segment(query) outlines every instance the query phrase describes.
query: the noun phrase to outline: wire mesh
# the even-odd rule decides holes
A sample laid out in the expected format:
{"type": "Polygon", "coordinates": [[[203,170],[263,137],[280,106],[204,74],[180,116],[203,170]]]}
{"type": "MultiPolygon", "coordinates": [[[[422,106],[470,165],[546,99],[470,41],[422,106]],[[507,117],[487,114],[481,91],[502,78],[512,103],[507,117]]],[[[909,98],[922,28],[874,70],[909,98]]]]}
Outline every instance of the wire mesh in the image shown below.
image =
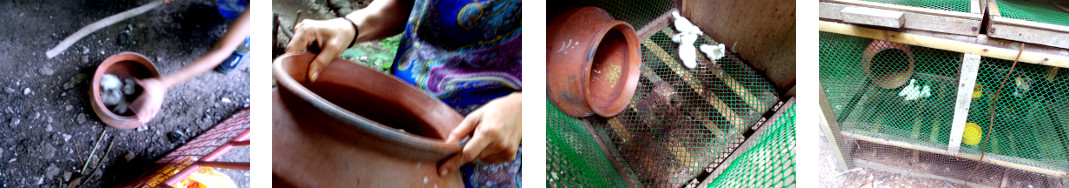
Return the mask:
{"type": "Polygon", "coordinates": [[[592,133],[585,128],[585,122],[580,119],[571,117],[559,110],[547,100],[547,117],[550,121],[547,125],[547,182],[550,187],[581,187],[585,186],[602,187],[624,187],[625,183],[623,178],[611,163],[609,158],[596,141],[592,133]]]}
{"type": "MultiPolygon", "coordinates": [[[[1001,0],[996,1],[1000,15],[1003,17],[1044,23],[1066,26],[1069,26],[1069,12],[1065,12],[1050,4],[1050,2],[1046,0],[1039,1],[1029,0],[1001,0]]],[[[1063,5],[1064,7],[1068,5],[1063,5]]]]}
{"type": "MultiPolygon", "coordinates": [[[[771,84],[742,61],[731,55],[712,61],[696,50],[700,65],[693,69],[685,68],[678,57],[678,44],[672,42],[670,38],[675,32],[671,26],[663,28],[642,43],[643,61],[640,83],[628,108],[618,116],[611,118],[593,118],[578,119],[561,114],[547,113],[547,123],[554,127],[589,124],[593,131],[591,140],[581,136],[546,135],[558,138],[582,138],[555,140],[549,155],[550,185],[557,185],[553,180],[567,181],[560,173],[554,178],[554,172],[571,172],[569,179],[579,173],[590,173],[598,170],[574,170],[574,168],[596,168],[607,173],[612,164],[618,164],[623,182],[629,182],[636,186],[659,187],[678,187],[695,178],[704,168],[719,164],[745,139],[744,135],[778,99],[771,84]],[[597,153],[582,160],[575,161],[562,151],[568,148],[582,148],[584,155],[596,150],[591,147],[603,149],[609,162],[605,163],[597,153]],[[604,147],[599,147],[593,136],[602,141],[604,147]],[[594,165],[579,165],[580,162],[594,165]]],[[[553,1],[546,15],[553,17],[574,7],[593,6],[603,8],[616,18],[628,22],[635,28],[642,28],[658,17],[663,15],[674,7],[674,1],[657,1],[634,0],[630,1],[553,1]]],[[[580,185],[615,186],[621,183],[610,178],[584,176],[586,182],[580,185]],[[601,181],[607,184],[592,183],[601,181]]],[[[710,38],[702,35],[695,44],[716,44],[710,38]]],[[[565,134],[569,132],[550,130],[548,134],[565,134]]]]}
{"type": "MultiPolygon", "coordinates": [[[[696,176],[706,167],[723,162],[731,152],[741,144],[745,138],[744,134],[778,99],[773,93],[772,86],[741,61],[733,56],[725,56],[714,63],[700,55],[698,68],[688,70],[678,61],[677,45],[668,38],[675,32],[667,27],[643,42],[643,74],[630,107],[618,116],[602,121],[595,121],[593,127],[611,150],[620,152],[616,162],[627,167],[641,185],[660,187],[679,187],[696,176]]],[[[712,42],[706,38],[697,42],[701,44],[712,42]]]]}
{"type": "MultiPolygon", "coordinates": [[[[979,138],[990,135],[985,146],[986,157],[995,157],[1017,163],[1042,167],[1069,172],[1069,120],[1069,102],[1065,98],[1066,91],[1069,87],[1069,72],[1060,70],[1061,68],[1025,63],[1018,63],[1013,72],[1008,78],[998,100],[998,105],[994,107],[991,101],[1002,80],[1012,65],[1012,61],[987,58],[983,58],[977,77],[977,85],[983,88],[974,94],[967,122],[976,124],[980,133],[979,138]],[[994,125],[990,123],[991,114],[989,110],[995,108],[994,125]],[[993,129],[989,130],[990,125],[993,129]]],[[[982,144],[971,145],[963,141],[962,146],[963,152],[979,154],[982,144]]]]}
{"type": "Polygon", "coordinates": [[[156,161],[154,166],[139,177],[136,187],[153,187],[162,186],[163,181],[167,180],[173,176],[178,172],[188,167],[201,158],[227,143],[232,139],[242,134],[246,134],[250,129],[249,111],[246,109],[232,116],[223,122],[202,133],[194,139],[178,148],[156,161]]]}
{"type": "Polygon", "coordinates": [[[793,105],[771,124],[764,134],[757,138],[754,147],[748,150],[733,161],[727,169],[712,182],[708,187],[790,187],[794,185],[795,179],[794,161],[795,135],[795,105],[793,105]]]}
{"type": "Polygon", "coordinates": [[[861,0],[864,1],[882,3],[901,5],[907,6],[927,8],[931,9],[951,11],[960,12],[970,12],[971,10],[970,0],[861,0]]]}
{"type": "Polygon", "coordinates": [[[820,36],[820,81],[826,91],[829,102],[843,130],[869,136],[888,138],[938,148],[947,148],[955,99],[957,90],[958,74],[963,54],[916,46],[908,46],[889,42],[822,32],[820,36]],[[865,73],[866,56],[870,57],[870,73],[865,73]],[[880,80],[869,79],[870,75],[880,80]]]}
{"type": "MultiPolygon", "coordinates": [[[[906,143],[920,147],[947,149],[963,54],[954,52],[864,38],[820,32],[820,81],[843,132],[889,141],[906,143]],[[909,71],[912,74],[895,74],[909,71]]],[[[1012,61],[988,58],[981,58],[960,152],[975,155],[981,155],[982,139],[988,139],[984,158],[1058,171],[1069,172],[1069,138],[1066,131],[1069,127],[1069,103],[1062,98],[1069,86],[1069,74],[1054,67],[1020,62],[1009,77],[995,112],[993,129],[989,128],[992,104],[991,100],[1000,82],[1010,69],[1012,61]]],[[[998,185],[999,179],[979,178],[1003,176],[984,169],[996,169],[996,165],[977,162],[973,160],[935,154],[917,154],[915,150],[872,144],[851,144],[857,158],[867,160],[886,159],[897,154],[908,160],[892,165],[921,166],[916,170],[977,183],[998,185]],[[972,171],[978,165],[980,170],[972,171]]]]}

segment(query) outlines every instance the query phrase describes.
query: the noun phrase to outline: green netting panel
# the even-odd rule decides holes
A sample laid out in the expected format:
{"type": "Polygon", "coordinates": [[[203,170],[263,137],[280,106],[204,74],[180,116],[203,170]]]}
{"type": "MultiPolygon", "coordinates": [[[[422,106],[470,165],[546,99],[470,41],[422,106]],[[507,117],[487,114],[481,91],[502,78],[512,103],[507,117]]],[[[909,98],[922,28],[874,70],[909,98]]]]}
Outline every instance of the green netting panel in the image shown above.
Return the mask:
{"type": "Polygon", "coordinates": [[[795,184],[794,156],[795,140],[795,105],[792,105],[789,109],[767,128],[766,132],[755,140],[755,145],[737,158],[727,167],[725,171],[712,182],[708,187],[789,187],[795,184]]]}
{"type": "Polygon", "coordinates": [[[583,128],[584,124],[583,120],[568,116],[560,111],[547,100],[547,128],[546,132],[547,144],[547,185],[554,187],[625,187],[623,179],[610,162],[609,158],[598,145],[590,132],[583,128]]]}
{"type": "MultiPolygon", "coordinates": [[[[695,178],[703,168],[721,163],[745,138],[743,134],[778,100],[770,83],[737,58],[730,56],[712,62],[700,55],[699,66],[693,69],[684,68],[677,52],[678,46],[668,38],[675,32],[668,26],[643,42],[643,76],[629,107],[616,117],[608,119],[596,119],[594,127],[609,149],[620,154],[617,163],[626,166],[640,185],[654,187],[678,187],[695,178]]],[[[702,37],[698,44],[712,43],[707,37],[702,37]]]]}
{"type": "Polygon", "coordinates": [[[881,138],[886,138],[939,148],[946,148],[955,102],[959,70],[963,55],[959,53],[916,46],[911,46],[857,37],[820,32],[819,77],[838,121],[844,131],[881,138]],[[871,78],[865,73],[864,65],[865,53],[875,54],[871,56],[871,78]],[[913,71],[909,71],[909,56],[913,57],[913,71]],[[908,47],[909,52],[900,49],[908,47]]]}
{"type": "Polygon", "coordinates": [[[673,8],[675,0],[550,0],[547,4],[547,10],[548,22],[558,15],[578,7],[589,6],[602,8],[615,18],[629,23],[637,30],[641,28],[650,22],[673,8]]]}
{"type": "Polygon", "coordinates": [[[961,12],[970,12],[971,10],[970,0],[861,0],[864,1],[882,3],[901,5],[907,6],[918,7],[941,10],[961,12]]]}
{"type": "MultiPolygon", "coordinates": [[[[1052,24],[1067,26],[1069,26],[1069,13],[1058,9],[1052,5],[1046,0],[1039,1],[1019,0],[1008,1],[1004,0],[996,1],[1000,15],[1003,17],[1052,24]]],[[[1068,6],[1063,3],[1063,7],[1068,6]]],[[[1061,3],[1065,1],[1057,1],[1061,3]]]]}
{"type": "MultiPolygon", "coordinates": [[[[984,134],[991,132],[986,148],[986,157],[995,157],[1017,163],[1065,171],[1069,171],[1069,119],[1069,103],[1066,94],[1069,89],[1069,72],[1054,67],[1024,63],[1018,63],[1003,89],[995,113],[993,132],[989,129],[991,115],[989,111],[992,107],[991,100],[1001,81],[1012,65],[1012,61],[987,58],[983,58],[977,77],[977,83],[981,89],[975,90],[967,122],[976,124],[984,134]]],[[[963,142],[962,147],[963,152],[978,154],[982,143],[973,145],[963,142]]]]}

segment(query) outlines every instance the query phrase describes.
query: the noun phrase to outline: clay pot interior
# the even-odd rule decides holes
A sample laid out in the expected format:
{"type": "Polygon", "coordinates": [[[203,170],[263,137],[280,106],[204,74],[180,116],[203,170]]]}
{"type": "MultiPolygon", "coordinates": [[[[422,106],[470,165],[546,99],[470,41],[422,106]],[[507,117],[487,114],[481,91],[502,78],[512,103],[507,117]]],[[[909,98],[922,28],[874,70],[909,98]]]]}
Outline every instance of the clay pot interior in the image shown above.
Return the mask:
{"type": "Polygon", "coordinates": [[[550,102],[563,112],[574,117],[585,117],[595,114],[605,117],[612,117],[624,110],[631,100],[638,85],[641,62],[640,42],[633,28],[626,22],[617,20],[605,11],[595,7],[578,7],[555,17],[547,27],[547,96],[550,102]]]}
{"type": "Polygon", "coordinates": [[[892,89],[900,87],[907,83],[911,76],[914,70],[914,62],[913,55],[909,52],[909,47],[903,44],[894,43],[883,41],[874,41],[865,52],[863,67],[867,74],[874,84],[886,89],[892,89]]]}
{"type": "MultiPolygon", "coordinates": [[[[101,120],[106,124],[113,127],[121,129],[131,129],[143,125],[136,117],[132,110],[122,114],[116,114],[111,111],[109,107],[103,104],[101,97],[101,93],[103,89],[100,85],[101,78],[106,74],[111,74],[123,80],[127,78],[142,79],[159,77],[159,73],[151,61],[139,54],[131,52],[124,52],[109,57],[102,62],[98,67],[92,78],[90,90],[90,101],[94,111],[101,120]]],[[[137,90],[132,96],[140,96],[141,90],[137,90]]]]}
{"type": "Polygon", "coordinates": [[[626,25],[616,25],[607,32],[604,36],[596,49],[589,73],[589,77],[586,81],[588,86],[587,91],[587,101],[591,106],[592,109],[600,115],[607,116],[615,115],[620,110],[615,110],[616,108],[623,109],[622,106],[626,106],[627,102],[631,99],[630,95],[624,96],[629,77],[638,77],[632,72],[628,71],[633,66],[638,66],[628,62],[632,55],[637,55],[635,50],[629,49],[628,42],[635,39],[628,39],[621,30],[626,29],[626,25]],[[626,100],[622,105],[614,104],[621,100],[626,100]]]}
{"type": "Polygon", "coordinates": [[[314,54],[288,54],[279,57],[275,63],[275,74],[283,101],[288,105],[293,104],[293,115],[304,119],[296,122],[307,122],[303,126],[316,126],[323,130],[324,134],[344,140],[374,139],[382,142],[369,146],[384,150],[392,154],[415,156],[419,158],[443,158],[460,150],[459,145],[444,143],[444,138],[459,124],[463,117],[445,104],[426,94],[421,90],[391,76],[349,61],[338,59],[331,63],[319,76],[315,82],[309,82],[307,75],[308,66],[314,58],[314,54]]]}
{"type": "MultiPolygon", "coordinates": [[[[127,61],[123,61],[117,62],[106,69],[105,73],[114,75],[121,80],[125,80],[126,78],[143,79],[148,78],[155,77],[148,68],[147,68],[140,63],[135,61],[127,61]]],[[[129,110],[125,113],[116,115],[128,117],[133,117],[134,115],[133,110],[129,110]]],[[[140,96],[142,90],[137,90],[130,96],[140,96]]],[[[98,84],[94,86],[100,91],[103,91],[103,87],[98,84]]],[[[112,106],[108,106],[109,112],[111,112],[109,108],[113,108],[112,106]]],[[[131,100],[129,99],[123,99],[126,100],[131,100]]]]}
{"type": "Polygon", "coordinates": [[[436,131],[431,125],[431,122],[421,119],[417,114],[405,113],[406,109],[401,106],[390,103],[387,99],[357,88],[347,87],[342,84],[334,83],[329,80],[324,80],[312,83],[308,82],[301,82],[303,86],[322,97],[328,101],[348,111],[380,124],[412,134],[437,140],[443,140],[446,135],[436,131]],[[371,106],[375,108],[367,108],[371,106]]]}

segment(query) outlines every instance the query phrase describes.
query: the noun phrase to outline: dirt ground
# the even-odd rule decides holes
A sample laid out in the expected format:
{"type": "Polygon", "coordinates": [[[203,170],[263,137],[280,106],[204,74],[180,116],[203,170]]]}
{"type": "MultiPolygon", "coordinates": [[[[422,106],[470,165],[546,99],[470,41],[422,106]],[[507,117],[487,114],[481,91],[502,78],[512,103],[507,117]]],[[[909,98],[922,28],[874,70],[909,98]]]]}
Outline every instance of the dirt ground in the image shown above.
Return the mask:
{"type": "MultiPolygon", "coordinates": [[[[246,66],[228,74],[208,72],[169,90],[159,115],[141,130],[123,130],[107,127],[95,116],[88,102],[88,78],[100,62],[109,56],[124,51],[133,51],[144,55],[154,62],[161,73],[173,72],[207,51],[225,31],[226,23],[208,0],[179,0],[159,7],[144,14],[100,30],[84,38],[63,53],[49,60],[45,55],[46,51],[80,28],[105,17],[142,5],[150,0],[77,0],[73,1],[47,0],[42,1],[14,0],[0,2],[2,22],[7,26],[0,29],[0,86],[0,132],[4,132],[0,142],[0,187],[64,187],[77,177],[103,130],[107,132],[88,168],[101,167],[89,176],[87,187],[111,187],[141,173],[150,163],[234,113],[249,106],[249,73],[246,66]],[[105,151],[109,143],[115,143],[106,157],[105,151]]],[[[239,147],[224,156],[223,161],[249,161],[248,147],[239,147]]],[[[248,187],[248,172],[227,170],[228,174],[242,187],[248,187]]]]}

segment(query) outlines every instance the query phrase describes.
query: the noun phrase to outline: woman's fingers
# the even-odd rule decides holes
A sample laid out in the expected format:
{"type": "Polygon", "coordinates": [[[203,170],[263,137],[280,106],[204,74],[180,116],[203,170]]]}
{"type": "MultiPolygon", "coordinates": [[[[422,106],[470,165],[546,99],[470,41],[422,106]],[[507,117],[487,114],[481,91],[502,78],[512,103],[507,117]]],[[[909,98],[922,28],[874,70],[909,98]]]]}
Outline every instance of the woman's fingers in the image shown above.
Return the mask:
{"type": "Polygon", "coordinates": [[[462,152],[451,158],[442,164],[439,169],[440,176],[444,176],[448,174],[448,172],[454,171],[459,168],[460,165],[470,162],[476,159],[490,143],[490,141],[483,137],[477,135],[470,140],[463,148],[462,152]]]}
{"type": "Polygon", "coordinates": [[[446,140],[446,143],[458,142],[459,140],[472,133],[476,126],[480,121],[482,117],[482,109],[478,109],[473,112],[464,118],[460,124],[450,133],[446,140]]]}
{"type": "MultiPolygon", "coordinates": [[[[311,82],[315,82],[318,77],[320,72],[324,70],[334,59],[338,57],[342,50],[337,48],[328,48],[323,49],[316,57],[312,63],[309,67],[308,77],[311,82]]],[[[330,40],[332,41],[327,41],[325,46],[337,45],[335,40],[330,40]]]]}
{"type": "Polygon", "coordinates": [[[314,40],[315,33],[309,33],[311,32],[315,32],[310,30],[306,30],[302,27],[305,21],[301,21],[303,22],[297,24],[294,28],[294,34],[290,41],[287,45],[286,50],[287,53],[298,53],[305,52],[307,48],[314,40]]]}

